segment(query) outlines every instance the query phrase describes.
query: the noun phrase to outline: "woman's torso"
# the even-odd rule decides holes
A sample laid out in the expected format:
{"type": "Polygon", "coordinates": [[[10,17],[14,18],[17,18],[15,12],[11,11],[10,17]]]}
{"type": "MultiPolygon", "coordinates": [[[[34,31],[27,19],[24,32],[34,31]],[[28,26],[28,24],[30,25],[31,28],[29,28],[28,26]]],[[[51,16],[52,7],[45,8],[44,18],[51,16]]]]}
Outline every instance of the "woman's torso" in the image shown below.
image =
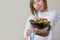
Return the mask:
{"type": "MultiPolygon", "coordinates": [[[[41,18],[46,18],[50,21],[52,22],[52,19],[55,17],[53,17],[55,10],[51,10],[53,11],[48,11],[41,14],[42,13],[38,13],[38,17],[41,18]]],[[[34,40],[52,40],[53,38],[54,32],[55,31],[51,29],[48,36],[46,37],[44,37],[36,35],[34,36],[34,40]]],[[[32,19],[36,16],[31,15],[31,19],[32,19]]],[[[29,35],[28,40],[30,40],[30,36],[29,35]]]]}

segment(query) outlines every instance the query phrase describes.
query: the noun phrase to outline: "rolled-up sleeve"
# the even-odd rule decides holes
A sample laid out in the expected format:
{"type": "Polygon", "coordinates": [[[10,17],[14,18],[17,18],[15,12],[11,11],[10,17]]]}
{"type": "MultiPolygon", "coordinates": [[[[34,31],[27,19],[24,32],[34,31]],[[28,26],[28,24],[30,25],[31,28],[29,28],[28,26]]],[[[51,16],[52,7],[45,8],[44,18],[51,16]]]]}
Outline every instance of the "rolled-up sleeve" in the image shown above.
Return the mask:
{"type": "Polygon", "coordinates": [[[54,28],[54,27],[58,21],[59,17],[58,12],[59,11],[55,10],[53,16],[54,17],[50,20],[52,20],[51,23],[52,28],[54,28]]]}

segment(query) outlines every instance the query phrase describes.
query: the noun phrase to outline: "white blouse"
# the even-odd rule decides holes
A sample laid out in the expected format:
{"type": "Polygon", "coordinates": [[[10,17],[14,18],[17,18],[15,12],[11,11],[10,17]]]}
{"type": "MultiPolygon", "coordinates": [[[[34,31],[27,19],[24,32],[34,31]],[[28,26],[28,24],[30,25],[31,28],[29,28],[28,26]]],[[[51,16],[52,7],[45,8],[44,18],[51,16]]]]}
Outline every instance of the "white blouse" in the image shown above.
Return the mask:
{"type": "MultiPolygon", "coordinates": [[[[38,15],[39,18],[44,18],[42,17],[49,19],[47,20],[51,21],[51,29],[48,36],[44,37],[37,35],[34,36],[34,40],[55,40],[55,33],[54,35],[55,31],[55,27],[54,27],[56,24],[58,20],[59,19],[57,10],[52,10],[42,13],[39,12],[38,15]]],[[[36,16],[30,15],[27,20],[26,25],[24,31],[24,35],[23,35],[25,39],[30,40],[30,36],[28,37],[27,38],[26,31],[30,26],[30,24],[29,20],[34,18],[36,16]]]]}

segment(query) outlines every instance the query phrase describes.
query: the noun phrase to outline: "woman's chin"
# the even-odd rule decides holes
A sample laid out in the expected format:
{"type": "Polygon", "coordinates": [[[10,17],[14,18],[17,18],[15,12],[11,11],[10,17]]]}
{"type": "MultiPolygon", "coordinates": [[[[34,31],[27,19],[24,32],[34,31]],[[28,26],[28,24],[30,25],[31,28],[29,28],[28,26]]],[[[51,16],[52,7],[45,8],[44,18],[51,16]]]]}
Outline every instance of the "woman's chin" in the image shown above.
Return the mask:
{"type": "Polygon", "coordinates": [[[38,8],[37,9],[37,10],[42,11],[42,9],[38,8]]]}
{"type": "Polygon", "coordinates": [[[37,9],[37,10],[41,10],[39,6],[37,9]]]}

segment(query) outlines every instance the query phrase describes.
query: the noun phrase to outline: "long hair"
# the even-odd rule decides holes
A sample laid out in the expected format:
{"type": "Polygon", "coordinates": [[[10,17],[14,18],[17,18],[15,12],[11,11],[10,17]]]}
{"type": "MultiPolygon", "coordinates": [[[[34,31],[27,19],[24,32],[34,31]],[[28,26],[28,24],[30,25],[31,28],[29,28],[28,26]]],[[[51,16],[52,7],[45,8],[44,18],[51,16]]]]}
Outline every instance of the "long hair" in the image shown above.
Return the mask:
{"type": "MultiPolygon", "coordinates": [[[[35,15],[35,11],[37,10],[33,7],[33,4],[34,0],[30,0],[30,9],[32,14],[35,15]]],[[[47,8],[47,0],[44,0],[45,8],[46,10],[47,8]]]]}

